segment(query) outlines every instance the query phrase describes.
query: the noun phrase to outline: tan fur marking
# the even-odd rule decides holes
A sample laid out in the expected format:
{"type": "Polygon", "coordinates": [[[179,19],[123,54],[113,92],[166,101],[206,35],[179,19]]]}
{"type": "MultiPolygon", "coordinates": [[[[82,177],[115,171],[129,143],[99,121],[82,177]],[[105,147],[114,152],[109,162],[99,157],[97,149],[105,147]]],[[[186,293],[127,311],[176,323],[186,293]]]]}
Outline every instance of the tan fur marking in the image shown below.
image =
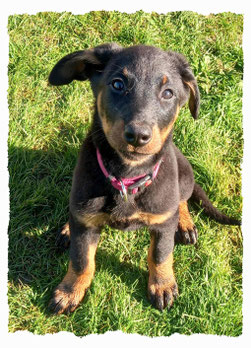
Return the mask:
{"type": "Polygon", "coordinates": [[[102,125],[104,132],[106,135],[107,136],[111,130],[112,126],[110,122],[108,120],[102,109],[101,99],[102,97],[102,91],[98,94],[97,99],[97,107],[98,113],[100,117],[100,119],[102,123],[102,125]]]}
{"type": "Polygon", "coordinates": [[[191,85],[193,84],[187,81],[184,81],[185,84],[187,84],[191,91],[194,96],[195,96],[195,90],[193,85],[191,85]]]}
{"type": "Polygon", "coordinates": [[[165,75],[164,74],[162,81],[162,85],[166,84],[168,80],[168,77],[165,75]]]}
{"type": "Polygon", "coordinates": [[[70,239],[70,231],[69,222],[65,223],[65,224],[62,229],[60,233],[63,235],[65,235],[69,237],[70,239]]]}
{"type": "Polygon", "coordinates": [[[156,277],[163,280],[168,279],[174,277],[173,266],[173,253],[170,253],[167,258],[164,262],[160,264],[156,264],[153,260],[153,253],[154,239],[152,236],[148,253],[148,264],[150,276],[152,278],[156,277]]]}
{"type": "Polygon", "coordinates": [[[90,285],[95,272],[95,256],[97,245],[90,245],[88,250],[87,257],[88,262],[86,267],[84,271],[79,274],[74,270],[72,266],[72,262],[70,260],[69,267],[67,273],[62,281],[57,288],[54,295],[54,301],[60,304],[61,310],[57,313],[60,314],[61,313],[70,306],[69,310],[73,312],[83,298],[87,289],[88,289],[90,285]]]}
{"type": "Polygon", "coordinates": [[[122,73],[123,71],[123,73],[126,77],[128,75],[128,71],[126,67],[124,67],[122,73]]]}
{"type": "Polygon", "coordinates": [[[168,292],[170,296],[171,300],[170,306],[173,301],[173,297],[172,293],[173,289],[177,286],[176,283],[174,274],[173,269],[173,253],[170,253],[167,257],[165,261],[159,264],[156,264],[153,259],[153,253],[154,239],[152,236],[148,254],[148,263],[149,273],[148,290],[152,295],[163,296],[163,292],[168,292]]]}
{"type": "Polygon", "coordinates": [[[195,106],[195,102],[196,92],[192,83],[187,81],[184,81],[188,86],[190,88],[190,92],[189,105],[190,110],[194,110],[195,106]]]}
{"type": "Polygon", "coordinates": [[[181,201],[179,205],[179,224],[180,228],[184,231],[193,230],[194,226],[194,224],[189,212],[188,208],[187,201],[181,201]]]}
{"type": "Polygon", "coordinates": [[[144,157],[140,159],[136,160],[132,160],[128,159],[125,157],[119,152],[119,155],[125,164],[129,165],[133,167],[144,163],[144,162],[148,160],[149,156],[147,155],[144,157]]]}
{"type": "Polygon", "coordinates": [[[83,214],[85,215],[78,214],[77,217],[78,221],[82,223],[87,227],[97,227],[102,226],[108,223],[109,223],[110,217],[110,215],[106,213],[102,212],[94,214],[83,214]]]}
{"type": "Polygon", "coordinates": [[[167,127],[162,130],[161,131],[161,138],[163,143],[164,143],[170,133],[177,118],[179,113],[180,108],[179,107],[178,105],[176,112],[176,113],[173,119],[169,124],[167,127]]]}
{"type": "Polygon", "coordinates": [[[102,91],[98,93],[97,100],[97,109],[100,116],[102,117],[102,110],[101,105],[102,91]]]}
{"type": "Polygon", "coordinates": [[[103,129],[106,136],[108,137],[108,135],[110,131],[112,126],[110,122],[109,123],[106,117],[105,117],[101,119],[103,129]]]}
{"type": "Polygon", "coordinates": [[[137,212],[132,215],[127,219],[130,220],[139,220],[143,222],[148,225],[158,224],[162,224],[164,222],[172,216],[172,212],[168,212],[170,211],[167,212],[162,214],[154,214],[143,212],[137,212]]]}
{"type": "MultiPolygon", "coordinates": [[[[146,224],[146,225],[161,224],[171,217],[173,213],[168,211],[168,212],[161,214],[153,214],[145,212],[137,212],[132,215],[128,217],[123,218],[119,219],[124,222],[128,221],[137,220],[138,220],[146,224]]],[[[82,215],[78,214],[77,217],[78,221],[82,223],[87,227],[95,227],[102,226],[109,223],[112,219],[110,215],[107,213],[100,212],[102,213],[92,214],[86,214],[82,215]]],[[[115,222],[117,221],[113,221],[111,222],[115,222]]]]}

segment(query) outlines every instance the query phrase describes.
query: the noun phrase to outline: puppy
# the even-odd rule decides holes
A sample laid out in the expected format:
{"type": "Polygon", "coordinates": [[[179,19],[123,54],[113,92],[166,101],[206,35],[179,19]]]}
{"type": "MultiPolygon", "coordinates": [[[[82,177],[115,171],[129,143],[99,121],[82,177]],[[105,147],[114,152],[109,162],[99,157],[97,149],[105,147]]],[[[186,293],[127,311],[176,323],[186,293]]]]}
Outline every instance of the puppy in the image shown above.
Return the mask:
{"type": "Polygon", "coordinates": [[[61,232],[60,239],[64,243],[70,241],[70,260],[68,272],[55,290],[49,306],[54,313],[72,312],[79,305],[91,283],[95,270],[95,255],[102,227],[106,224],[122,230],[139,228],[146,225],[150,230],[151,240],[147,258],[149,271],[148,296],[152,304],[160,310],[172,306],[174,299],[178,294],[178,290],[173,269],[173,252],[175,241],[187,244],[195,244],[197,240],[197,231],[188,210],[187,201],[192,195],[195,200],[200,201],[206,212],[221,223],[240,225],[239,221],[229,218],[215,209],[200,186],[195,184],[192,168],[188,161],[172,142],[173,126],[181,108],[188,100],[190,112],[195,120],[198,116],[200,100],[198,87],[194,76],[185,58],[177,53],[149,46],[142,45],[123,48],[115,43],[101,45],[92,49],[75,52],[64,57],[54,66],[48,81],[53,85],[64,85],[76,80],[83,81],[89,79],[95,98],[95,109],[92,127],[82,146],[74,174],[70,199],[69,222],[61,232]]]}

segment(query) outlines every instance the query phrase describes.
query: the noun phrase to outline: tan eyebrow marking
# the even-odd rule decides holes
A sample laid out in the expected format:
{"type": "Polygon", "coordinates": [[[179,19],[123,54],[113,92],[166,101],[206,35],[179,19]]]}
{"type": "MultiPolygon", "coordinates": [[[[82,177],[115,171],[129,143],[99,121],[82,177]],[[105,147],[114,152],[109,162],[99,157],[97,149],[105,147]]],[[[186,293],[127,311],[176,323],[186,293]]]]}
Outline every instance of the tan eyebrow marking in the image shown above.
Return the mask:
{"type": "Polygon", "coordinates": [[[162,83],[163,85],[167,83],[168,81],[168,77],[165,75],[164,74],[162,81],[162,83]]]}
{"type": "Polygon", "coordinates": [[[128,75],[128,71],[126,67],[124,67],[122,73],[123,71],[123,73],[126,77],[128,75]]]}

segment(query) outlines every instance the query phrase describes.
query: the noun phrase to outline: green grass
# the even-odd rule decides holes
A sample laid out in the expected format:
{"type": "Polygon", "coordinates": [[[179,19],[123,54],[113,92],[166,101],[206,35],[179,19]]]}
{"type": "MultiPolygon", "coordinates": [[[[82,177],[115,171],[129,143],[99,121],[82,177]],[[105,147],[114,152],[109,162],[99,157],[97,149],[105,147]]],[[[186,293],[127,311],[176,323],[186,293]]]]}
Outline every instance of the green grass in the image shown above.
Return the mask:
{"type": "Polygon", "coordinates": [[[125,46],[141,43],[179,51],[187,57],[197,78],[201,94],[201,110],[198,122],[193,121],[186,106],[182,109],[175,127],[174,141],[192,163],[197,183],[202,185],[218,208],[233,217],[240,217],[242,208],[240,163],[242,159],[243,142],[242,133],[242,77],[243,63],[242,42],[243,16],[230,13],[205,16],[190,12],[175,12],[164,15],[140,12],[133,14],[114,12],[93,12],[77,16],[70,13],[39,13],[35,15],[14,15],[9,17],[10,54],[9,63],[9,89],[8,94],[10,115],[9,136],[10,210],[9,237],[9,331],[28,330],[37,334],[54,333],[60,331],[70,331],[79,336],[116,330],[150,336],[168,336],[175,332],[188,335],[198,333],[237,336],[242,333],[242,237],[240,228],[220,225],[205,216],[199,207],[194,207],[192,215],[199,231],[199,241],[196,247],[179,246],[175,248],[175,271],[180,291],[180,295],[171,311],[160,312],[150,306],[146,296],[147,280],[147,266],[146,257],[150,238],[147,230],[132,232],[116,231],[107,227],[103,230],[97,254],[97,268],[95,277],[89,292],[80,307],[71,315],[52,316],[46,309],[53,289],[61,280],[67,270],[68,253],[58,254],[54,244],[56,231],[68,218],[68,201],[72,176],[80,145],[90,125],[93,108],[93,99],[89,82],[75,82],[68,86],[50,87],[47,82],[50,70],[62,56],[75,50],[92,47],[105,42],[115,41],[125,46]]]}

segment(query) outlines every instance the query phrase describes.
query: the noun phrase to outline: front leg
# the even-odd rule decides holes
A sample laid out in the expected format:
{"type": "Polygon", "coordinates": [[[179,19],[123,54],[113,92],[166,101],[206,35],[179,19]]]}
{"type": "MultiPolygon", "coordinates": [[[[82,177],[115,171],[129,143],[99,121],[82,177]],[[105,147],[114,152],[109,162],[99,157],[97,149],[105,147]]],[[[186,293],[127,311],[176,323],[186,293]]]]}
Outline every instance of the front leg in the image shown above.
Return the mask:
{"type": "Polygon", "coordinates": [[[150,229],[151,233],[151,241],[148,256],[149,279],[148,284],[148,296],[152,304],[158,309],[162,311],[166,307],[171,307],[175,298],[178,294],[178,289],[175,278],[173,268],[173,259],[174,237],[175,232],[178,222],[178,214],[176,214],[169,221],[161,225],[156,225],[150,229]]]}
{"type": "Polygon", "coordinates": [[[90,286],[95,272],[95,258],[96,250],[100,234],[100,228],[95,226],[87,228],[85,225],[77,222],[72,218],[70,218],[71,241],[70,248],[70,261],[67,273],[60,284],[55,289],[49,305],[50,310],[56,314],[67,313],[74,311],[84,297],[87,290],[90,286]]]}

